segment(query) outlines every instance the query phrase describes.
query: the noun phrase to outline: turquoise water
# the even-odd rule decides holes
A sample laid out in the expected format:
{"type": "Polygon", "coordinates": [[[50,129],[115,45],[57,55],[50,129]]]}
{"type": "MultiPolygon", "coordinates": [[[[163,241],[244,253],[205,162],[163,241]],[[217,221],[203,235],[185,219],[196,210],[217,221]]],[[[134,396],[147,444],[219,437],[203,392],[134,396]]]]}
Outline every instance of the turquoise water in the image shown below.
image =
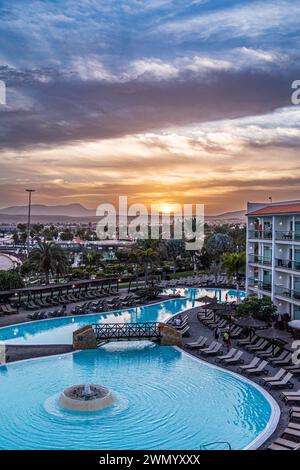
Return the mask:
{"type": "MultiPolygon", "coordinates": [[[[92,323],[139,322],[166,321],[170,316],[201,304],[195,301],[196,298],[204,295],[208,295],[212,297],[217,297],[219,301],[224,301],[227,297],[229,301],[236,300],[237,293],[235,290],[215,289],[170,289],[165,292],[170,293],[176,291],[180,292],[186,298],[176,299],[171,299],[163,302],[136,308],[101,314],[85,315],[70,317],[65,317],[39,321],[1,328],[0,329],[0,341],[4,341],[8,344],[72,344],[72,332],[83,326],[92,323]]],[[[239,296],[243,297],[245,295],[242,291],[239,296]]]]}
{"type": "MultiPolygon", "coordinates": [[[[199,449],[207,444],[212,449],[227,448],[226,444],[209,444],[213,442],[229,442],[233,449],[242,449],[248,446],[265,431],[273,417],[271,405],[265,396],[250,383],[237,376],[197,360],[176,348],[159,346],[149,342],[122,342],[109,344],[96,351],[82,351],[71,354],[18,362],[0,367],[0,449],[158,449],[199,449]],[[115,397],[115,403],[110,407],[95,413],[77,413],[64,410],[58,406],[58,394],[67,387],[77,383],[99,383],[111,388],[115,397]]],[[[92,322],[165,321],[169,316],[194,306],[196,297],[206,294],[223,299],[235,300],[236,291],[201,289],[179,289],[186,297],[182,299],[174,299],[140,308],[106,314],[47,320],[0,329],[0,339],[12,344],[46,344],[71,343],[73,330],[92,322]]]]}
{"type": "MultiPolygon", "coordinates": [[[[147,342],[127,343],[112,343],[97,351],[86,351],[65,355],[26,361],[0,367],[0,449],[175,449],[197,449],[214,441],[228,441],[234,449],[242,449],[249,445],[266,427],[271,415],[271,406],[259,390],[238,377],[198,361],[172,347],[161,347],[147,342]],[[112,389],[115,395],[116,402],[111,407],[96,413],[75,413],[62,410],[57,403],[57,396],[65,387],[82,382],[100,383],[112,389]]],[[[225,444],[213,444],[210,448],[226,448],[225,444]]]]}

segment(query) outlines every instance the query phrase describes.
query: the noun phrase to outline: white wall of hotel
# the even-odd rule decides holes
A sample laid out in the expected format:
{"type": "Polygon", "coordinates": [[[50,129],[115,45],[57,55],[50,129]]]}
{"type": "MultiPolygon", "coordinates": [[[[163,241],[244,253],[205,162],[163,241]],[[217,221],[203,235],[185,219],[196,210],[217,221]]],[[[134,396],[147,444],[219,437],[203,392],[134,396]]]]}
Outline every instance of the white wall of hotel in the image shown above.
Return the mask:
{"type": "Polygon", "coordinates": [[[293,319],[300,319],[300,201],[290,201],[270,204],[258,204],[248,203],[247,212],[247,242],[246,249],[247,257],[246,280],[246,289],[248,294],[255,293],[260,296],[270,296],[277,306],[279,313],[289,313],[293,319]]]}

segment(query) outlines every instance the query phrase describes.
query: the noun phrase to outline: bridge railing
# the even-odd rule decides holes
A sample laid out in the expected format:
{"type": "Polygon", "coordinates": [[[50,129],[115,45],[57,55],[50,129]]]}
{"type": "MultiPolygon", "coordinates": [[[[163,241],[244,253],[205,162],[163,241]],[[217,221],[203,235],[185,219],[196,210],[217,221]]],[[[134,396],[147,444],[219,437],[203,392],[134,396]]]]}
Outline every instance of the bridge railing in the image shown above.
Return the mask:
{"type": "Polygon", "coordinates": [[[147,322],[145,323],[117,323],[95,324],[92,325],[97,338],[97,340],[124,339],[139,338],[160,338],[159,322],[147,322]]]}

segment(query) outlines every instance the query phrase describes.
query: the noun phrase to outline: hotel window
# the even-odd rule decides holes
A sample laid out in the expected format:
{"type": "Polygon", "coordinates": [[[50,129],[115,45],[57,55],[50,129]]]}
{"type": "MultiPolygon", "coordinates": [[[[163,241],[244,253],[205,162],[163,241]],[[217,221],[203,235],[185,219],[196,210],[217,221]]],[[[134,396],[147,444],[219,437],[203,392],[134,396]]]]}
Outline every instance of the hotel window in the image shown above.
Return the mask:
{"type": "Polygon", "coordinates": [[[296,220],[295,223],[295,240],[300,240],[300,220],[296,220]]]}
{"type": "Polygon", "coordinates": [[[300,307],[298,306],[294,306],[294,319],[299,320],[300,320],[300,307]]]}

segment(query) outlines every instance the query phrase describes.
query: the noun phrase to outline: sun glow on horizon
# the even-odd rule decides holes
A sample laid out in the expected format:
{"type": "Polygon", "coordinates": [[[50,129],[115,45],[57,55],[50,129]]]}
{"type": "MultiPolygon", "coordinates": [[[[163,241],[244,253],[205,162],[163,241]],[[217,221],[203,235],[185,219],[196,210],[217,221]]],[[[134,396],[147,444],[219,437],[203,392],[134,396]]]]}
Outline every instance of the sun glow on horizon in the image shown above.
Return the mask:
{"type": "Polygon", "coordinates": [[[181,205],[178,203],[163,203],[159,204],[159,210],[164,214],[169,214],[173,212],[180,211],[181,209],[181,205]]]}

